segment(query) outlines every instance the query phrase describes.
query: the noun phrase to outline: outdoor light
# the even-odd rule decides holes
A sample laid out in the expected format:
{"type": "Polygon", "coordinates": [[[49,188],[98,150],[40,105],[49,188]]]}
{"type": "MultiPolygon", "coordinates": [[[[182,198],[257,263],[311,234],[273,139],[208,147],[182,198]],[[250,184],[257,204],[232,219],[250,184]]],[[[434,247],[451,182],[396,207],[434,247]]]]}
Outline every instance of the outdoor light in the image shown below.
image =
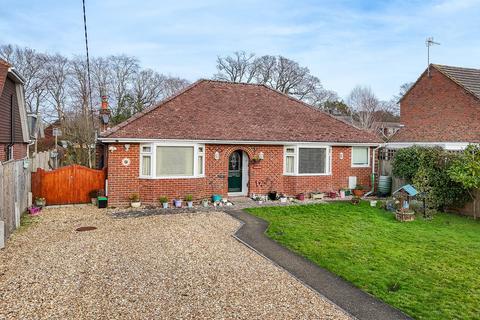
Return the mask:
{"type": "Polygon", "coordinates": [[[343,152],[340,152],[339,157],[342,161],[344,157],[343,152]]]}
{"type": "Polygon", "coordinates": [[[126,144],[124,145],[125,151],[129,151],[130,145],[131,144],[126,144]]]}
{"type": "Polygon", "coordinates": [[[264,158],[264,153],[262,152],[260,152],[258,156],[260,160],[263,160],[264,158]]]}
{"type": "Polygon", "coordinates": [[[110,146],[109,149],[110,152],[113,152],[117,150],[118,149],[114,146],[110,146]]]}
{"type": "Polygon", "coordinates": [[[220,158],[220,154],[217,150],[214,155],[214,159],[217,160],[221,159],[220,158]]]}

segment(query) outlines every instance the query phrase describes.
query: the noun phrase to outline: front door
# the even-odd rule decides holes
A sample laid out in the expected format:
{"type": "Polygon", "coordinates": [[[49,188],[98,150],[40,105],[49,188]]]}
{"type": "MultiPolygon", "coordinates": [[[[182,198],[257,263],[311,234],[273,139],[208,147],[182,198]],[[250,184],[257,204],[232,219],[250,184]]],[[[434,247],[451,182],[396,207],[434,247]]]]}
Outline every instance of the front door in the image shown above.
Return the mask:
{"type": "Polygon", "coordinates": [[[228,182],[228,192],[242,192],[242,151],[236,151],[231,154],[229,159],[228,182]]]}

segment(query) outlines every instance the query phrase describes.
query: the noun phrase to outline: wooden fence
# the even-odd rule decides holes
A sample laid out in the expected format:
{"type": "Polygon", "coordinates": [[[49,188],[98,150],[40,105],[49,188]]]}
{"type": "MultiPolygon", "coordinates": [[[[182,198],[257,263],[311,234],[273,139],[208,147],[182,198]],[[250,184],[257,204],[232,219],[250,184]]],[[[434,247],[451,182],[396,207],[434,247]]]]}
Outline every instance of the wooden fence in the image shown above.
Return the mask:
{"type": "Polygon", "coordinates": [[[0,163],[0,216],[1,226],[3,223],[3,230],[0,230],[0,235],[3,233],[2,239],[0,239],[0,247],[10,235],[20,224],[20,214],[25,211],[29,205],[29,193],[31,189],[31,171],[29,166],[22,160],[17,160],[4,163],[0,163]]]}
{"type": "Polygon", "coordinates": [[[71,165],[51,171],[46,171],[38,168],[37,172],[32,173],[32,189],[33,197],[41,197],[46,199],[47,205],[54,205],[69,204],[86,203],[90,202],[90,198],[89,193],[94,190],[105,189],[106,170],[96,170],[78,165],[71,165]]]}
{"type": "Polygon", "coordinates": [[[32,172],[36,172],[39,169],[47,170],[48,171],[52,169],[53,167],[51,164],[50,152],[48,151],[44,151],[42,152],[34,153],[34,154],[31,159],[32,167],[32,172]]]}

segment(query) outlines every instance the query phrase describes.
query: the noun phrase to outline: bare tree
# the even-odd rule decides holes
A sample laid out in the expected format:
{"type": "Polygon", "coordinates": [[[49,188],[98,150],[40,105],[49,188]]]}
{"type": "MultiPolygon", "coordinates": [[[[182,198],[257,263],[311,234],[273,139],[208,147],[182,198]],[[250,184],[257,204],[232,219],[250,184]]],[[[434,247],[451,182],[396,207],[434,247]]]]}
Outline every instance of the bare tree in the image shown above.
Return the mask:
{"type": "Polygon", "coordinates": [[[256,74],[256,69],[253,63],[255,55],[252,53],[247,54],[243,51],[238,51],[233,53],[233,56],[217,57],[217,68],[218,72],[215,76],[216,79],[234,82],[244,82],[248,83],[253,81],[256,74]]]}
{"type": "Polygon", "coordinates": [[[46,64],[44,65],[45,71],[48,76],[46,78],[46,93],[47,91],[46,99],[49,105],[49,107],[44,108],[43,116],[48,118],[59,119],[64,119],[68,97],[68,85],[70,74],[70,69],[69,60],[65,57],[58,54],[46,56],[46,64]]]}
{"type": "Polygon", "coordinates": [[[359,126],[364,129],[374,130],[375,117],[377,113],[381,108],[381,104],[373,92],[370,87],[356,86],[350,93],[347,99],[347,103],[354,113],[359,126]]]}
{"type": "Polygon", "coordinates": [[[332,91],[325,90],[322,85],[320,79],[310,74],[310,70],[306,67],[302,67],[296,62],[282,56],[275,56],[267,55],[259,57],[255,57],[253,53],[247,54],[243,51],[235,52],[232,56],[218,57],[217,62],[217,74],[215,74],[215,78],[228,81],[237,82],[253,82],[266,85],[274,89],[309,103],[323,109],[326,102],[330,101],[338,100],[337,94],[332,91]]]}
{"type": "Polygon", "coordinates": [[[191,84],[188,80],[177,77],[167,76],[164,80],[162,84],[162,97],[160,98],[164,99],[173,95],[177,93],[189,85],[191,84]]]}
{"type": "Polygon", "coordinates": [[[139,71],[139,64],[137,58],[124,55],[120,55],[118,56],[110,56],[108,59],[111,70],[109,82],[110,84],[109,97],[111,102],[110,106],[112,110],[112,120],[116,123],[123,121],[130,116],[132,112],[128,109],[132,102],[131,91],[133,82],[139,71]]]}
{"type": "Polygon", "coordinates": [[[0,45],[0,56],[16,68],[25,79],[25,100],[30,112],[38,113],[42,108],[47,94],[46,90],[47,82],[47,78],[44,67],[47,60],[46,55],[38,53],[34,49],[20,47],[11,45],[0,45]]]}

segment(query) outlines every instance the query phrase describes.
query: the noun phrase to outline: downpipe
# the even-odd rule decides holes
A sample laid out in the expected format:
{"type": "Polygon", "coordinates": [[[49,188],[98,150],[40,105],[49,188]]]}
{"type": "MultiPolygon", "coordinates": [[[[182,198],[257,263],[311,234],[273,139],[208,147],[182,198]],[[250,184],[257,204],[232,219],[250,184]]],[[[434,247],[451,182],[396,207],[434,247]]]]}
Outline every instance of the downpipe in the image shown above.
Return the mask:
{"type": "Polygon", "coordinates": [[[375,181],[376,175],[375,171],[376,161],[376,151],[383,147],[385,145],[381,144],[373,150],[372,159],[372,165],[371,184],[371,190],[367,192],[364,196],[365,197],[366,197],[374,193],[375,191],[375,181]]]}

